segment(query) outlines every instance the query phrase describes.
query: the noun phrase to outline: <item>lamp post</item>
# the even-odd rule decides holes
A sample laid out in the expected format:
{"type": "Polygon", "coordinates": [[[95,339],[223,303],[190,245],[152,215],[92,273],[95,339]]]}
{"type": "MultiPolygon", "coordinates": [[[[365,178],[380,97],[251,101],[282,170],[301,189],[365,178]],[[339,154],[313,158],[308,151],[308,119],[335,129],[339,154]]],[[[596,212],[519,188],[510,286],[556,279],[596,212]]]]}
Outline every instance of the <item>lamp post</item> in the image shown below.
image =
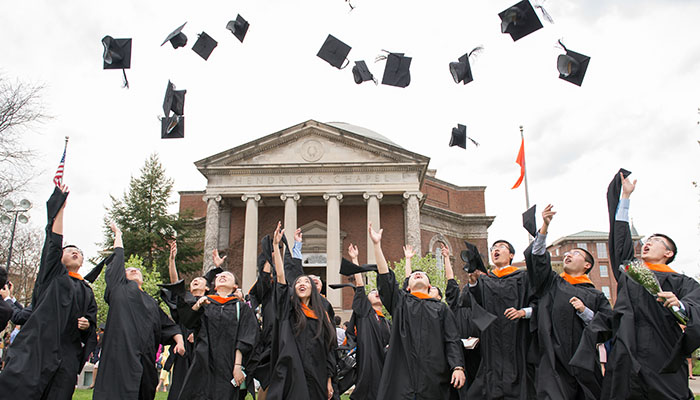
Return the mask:
{"type": "Polygon", "coordinates": [[[29,220],[28,216],[24,213],[28,211],[32,206],[31,202],[26,199],[20,201],[19,205],[15,205],[11,200],[8,199],[3,202],[2,207],[4,214],[0,217],[0,221],[4,224],[8,224],[12,221],[12,228],[9,249],[7,259],[7,266],[6,268],[9,275],[12,254],[12,250],[15,231],[17,221],[26,224],[29,220]],[[14,217],[10,216],[14,213],[14,217]]]}

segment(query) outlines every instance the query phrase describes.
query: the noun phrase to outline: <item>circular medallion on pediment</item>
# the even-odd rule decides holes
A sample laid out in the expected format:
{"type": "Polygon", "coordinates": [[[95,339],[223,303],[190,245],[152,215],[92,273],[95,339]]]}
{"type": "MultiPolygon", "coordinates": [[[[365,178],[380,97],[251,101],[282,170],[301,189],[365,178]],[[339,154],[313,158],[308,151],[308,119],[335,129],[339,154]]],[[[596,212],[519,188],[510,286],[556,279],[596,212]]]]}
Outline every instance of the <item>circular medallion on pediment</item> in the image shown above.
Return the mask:
{"type": "Polygon", "coordinates": [[[302,144],[302,155],[303,159],[309,162],[315,162],[321,159],[324,153],[324,148],[322,144],[317,140],[313,139],[309,139],[302,144]]]}

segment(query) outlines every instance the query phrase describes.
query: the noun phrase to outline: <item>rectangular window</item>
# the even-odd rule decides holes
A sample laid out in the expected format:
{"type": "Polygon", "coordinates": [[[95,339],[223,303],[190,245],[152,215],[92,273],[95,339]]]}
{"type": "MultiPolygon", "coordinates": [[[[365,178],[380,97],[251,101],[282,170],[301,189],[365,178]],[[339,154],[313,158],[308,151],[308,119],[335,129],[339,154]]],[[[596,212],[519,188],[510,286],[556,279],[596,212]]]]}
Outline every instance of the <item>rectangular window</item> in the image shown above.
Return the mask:
{"type": "Polygon", "coordinates": [[[559,256],[560,254],[560,250],[558,246],[555,250],[555,251],[556,254],[554,255],[559,256]]]}
{"type": "Polygon", "coordinates": [[[607,256],[607,252],[606,243],[600,242],[596,244],[597,254],[597,258],[599,259],[603,259],[608,258],[607,256]]]}
{"type": "Polygon", "coordinates": [[[608,277],[608,270],[607,265],[601,264],[599,267],[600,273],[600,277],[608,277]]]}
{"type": "Polygon", "coordinates": [[[577,243],[577,248],[583,249],[588,251],[587,243],[577,243]]]}
{"type": "Polygon", "coordinates": [[[610,288],[607,286],[602,286],[601,290],[608,299],[610,298],[610,288]]]}

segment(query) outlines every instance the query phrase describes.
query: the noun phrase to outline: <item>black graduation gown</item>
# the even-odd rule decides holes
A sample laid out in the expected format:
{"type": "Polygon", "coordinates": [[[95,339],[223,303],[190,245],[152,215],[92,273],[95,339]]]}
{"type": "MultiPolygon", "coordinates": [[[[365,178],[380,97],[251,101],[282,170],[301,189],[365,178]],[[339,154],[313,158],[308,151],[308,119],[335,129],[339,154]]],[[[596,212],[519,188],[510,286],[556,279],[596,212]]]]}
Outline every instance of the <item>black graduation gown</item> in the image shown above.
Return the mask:
{"type": "MultiPolygon", "coordinates": [[[[271,359],[274,364],[271,374],[267,395],[267,400],[327,400],[327,379],[335,375],[335,357],[323,334],[314,339],[320,323],[319,319],[307,318],[305,328],[297,337],[294,333],[294,312],[291,305],[291,296],[295,295],[293,287],[277,283],[275,287],[275,295],[277,318],[273,340],[271,359]]],[[[322,318],[328,318],[325,314],[322,318]]]]}
{"type": "Polygon", "coordinates": [[[9,349],[5,367],[0,374],[0,399],[71,399],[73,394],[77,377],[96,343],[95,325],[97,308],[93,293],[89,285],[83,281],[70,276],[61,261],[62,255],[62,235],[51,232],[54,219],[66,197],[57,187],[47,203],[48,217],[46,236],[33,294],[33,310],[9,349]],[[77,320],[80,316],[88,319],[91,327],[83,331],[79,330],[77,320]]]}
{"type": "Polygon", "coordinates": [[[160,291],[161,299],[169,308],[171,317],[178,326],[182,333],[186,351],[183,356],[171,350],[170,357],[166,361],[166,367],[172,363],[168,400],[176,400],[183,386],[184,381],[191,364],[194,357],[194,344],[187,340],[192,330],[185,327],[180,318],[178,311],[178,304],[182,302],[190,307],[198,300],[188,292],[185,287],[184,280],[180,280],[172,284],[162,284],[160,291]]]}
{"type": "Polygon", "coordinates": [[[392,271],[378,275],[378,290],[384,306],[392,316],[392,327],[388,352],[386,357],[378,392],[378,399],[449,399],[452,370],[456,367],[464,367],[464,361],[454,316],[446,304],[434,299],[421,299],[400,289],[392,271]]]}
{"type": "MultiPolygon", "coordinates": [[[[465,339],[469,337],[479,337],[479,331],[472,320],[471,295],[467,284],[460,292],[459,284],[453,279],[448,279],[445,292],[445,299],[448,305],[455,315],[456,322],[460,339],[465,339]]],[[[464,353],[466,382],[462,389],[459,390],[460,398],[467,399],[467,390],[475,378],[481,359],[480,350],[478,346],[473,349],[466,349],[462,346],[464,353]]]]}
{"type": "Polygon", "coordinates": [[[378,315],[370,303],[363,287],[356,287],[352,307],[353,311],[354,327],[357,331],[356,337],[357,347],[356,353],[357,369],[355,388],[350,398],[354,400],[372,400],[376,399],[386,354],[391,332],[391,327],[385,317],[378,315]]]}
{"type": "Polygon", "coordinates": [[[14,310],[11,304],[6,301],[0,301],[0,330],[4,330],[11,318],[14,310]]]}
{"type": "Polygon", "coordinates": [[[262,331],[255,346],[250,373],[252,373],[254,378],[258,380],[262,389],[266,389],[269,385],[270,379],[271,362],[270,358],[272,345],[273,329],[276,317],[273,298],[273,280],[271,273],[262,271],[262,268],[259,273],[258,279],[251,288],[250,295],[261,305],[262,323],[262,331]]]}
{"type": "Polygon", "coordinates": [[[106,285],[105,298],[110,307],[106,323],[99,368],[93,399],[98,400],[112,400],[153,399],[158,380],[155,358],[159,344],[167,345],[174,344],[173,336],[181,333],[178,327],[160,308],[156,300],[139,288],[137,283],[126,279],[124,264],[124,248],[115,248],[113,261],[108,264],[105,274],[106,285]]]}
{"type": "Polygon", "coordinates": [[[618,267],[623,261],[634,258],[634,248],[629,225],[626,221],[616,221],[615,217],[622,184],[618,173],[609,186],[607,196],[610,226],[609,249],[613,274],[617,282],[617,297],[612,319],[601,319],[590,328],[590,338],[582,343],[575,357],[577,365],[589,366],[595,362],[592,348],[595,341],[605,334],[605,326],[613,332],[612,349],[607,358],[606,373],[603,382],[602,399],[650,398],[677,399],[692,399],[693,395],[688,386],[688,369],[686,359],[700,344],[700,285],[693,279],[682,274],[654,271],[663,291],[672,291],[685,306],[689,321],[683,333],[671,311],[660,303],[640,285],[628,278],[618,267]]]}
{"type": "Polygon", "coordinates": [[[227,301],[221,301],[210,297],[211,304],[206,304],[197,311],[192,311],[191,306],[187,305],[178,311],[186,328],[194,330],[196,339],[193,362],[188,371],[178,399],[183,400],[234,400],[239,398],[239,387],[234,387],[231,383],[235,361],[236,350],[241,350],[244,360],[248,357],[255,344],[259,328],[254,313],[247,304],[241,302],[234,298],[227,301]]]}
{"type": "Polygon", "coordinates": [[[526,399],[528,395],[527,362],[526,356],[530,337],[530,321],[526,319],[510,320],[503,315],[507,308],[521,309],[530,306],[530,293],[527,272],[519,270],[499,278],[492,273],[480,276],[477,285],[470,288],[473,298],[485,311],[497,317],[480,335],[481,362],[475,378],[468,391],[469,397],[475,399],[526,399]]]}
{"type": "Polygon", "coordinates": [[[532,244],[524,252],[529,278],[538,301],[536,340],[529,353],[535,357],[537,368],[535,383],[538,399],[581,399],[594,400],[600,397],[602,373],[598,363],[592,371],[585,370],[568,365],[579,345],[584,330],[586,326],[569,302],[572,297],[577,297],[592,311],[596,314],[612,315],[612,309],[608,300],[602,292],[596,289],[593,284],[583,283],[572,285],[552,270],[550,256],[547,251],[542,255],[532,255],[532,244]]]}

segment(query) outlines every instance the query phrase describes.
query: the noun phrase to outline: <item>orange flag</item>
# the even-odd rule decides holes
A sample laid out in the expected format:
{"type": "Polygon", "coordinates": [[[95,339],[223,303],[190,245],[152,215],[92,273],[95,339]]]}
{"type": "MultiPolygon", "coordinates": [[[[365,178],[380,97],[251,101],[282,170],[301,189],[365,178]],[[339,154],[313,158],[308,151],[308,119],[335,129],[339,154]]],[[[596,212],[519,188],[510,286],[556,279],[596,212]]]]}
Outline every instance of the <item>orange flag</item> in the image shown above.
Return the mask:
{"type": "Polygon", "coordinates": [[[521,169],[521,173],[519,178],[512,188],[513,189],[514,189],[518,188],[521,184],[524,178],[525,172],[525,167],[524,144],[524,139],[523,137],[518,155],[516,159],[516,163],[520,165],[521,169]]]}

